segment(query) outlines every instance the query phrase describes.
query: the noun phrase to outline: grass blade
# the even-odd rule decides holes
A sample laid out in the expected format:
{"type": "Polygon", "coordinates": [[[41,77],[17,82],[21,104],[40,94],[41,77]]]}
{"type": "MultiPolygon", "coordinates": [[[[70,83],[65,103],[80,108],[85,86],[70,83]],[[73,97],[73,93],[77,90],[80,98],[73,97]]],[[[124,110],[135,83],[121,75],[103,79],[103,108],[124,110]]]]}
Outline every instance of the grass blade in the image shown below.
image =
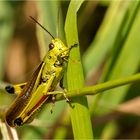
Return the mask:
{"type": "MultiPolygon", "coordinates": [[[[79,139],[93,138],[89,111],[88,109],[87,100],[85,96],[81,96],[83,97],[77,97],[72,99],[72,106],[74,106],[74,108],[71,108],[71,117],[72,125],[74,136],[74,138],[79,139]]],[[[70,57],[68,65],[67,76],[67,80],[68,90],[76,89],[79,88],[83,87],[84,83],[83,71],[80,58],[79,47],[74,47],[76,48],[73,48],[70,54],[70,57]]],[[[75,43],[79,43],[78,41],[77,22],[77,12],[81,5],[83,1],[83,0],[76,1],[72,0],[70,3],[67,14],[65,25],[66,38],[68,46],[74,45],[75,43]]]]}

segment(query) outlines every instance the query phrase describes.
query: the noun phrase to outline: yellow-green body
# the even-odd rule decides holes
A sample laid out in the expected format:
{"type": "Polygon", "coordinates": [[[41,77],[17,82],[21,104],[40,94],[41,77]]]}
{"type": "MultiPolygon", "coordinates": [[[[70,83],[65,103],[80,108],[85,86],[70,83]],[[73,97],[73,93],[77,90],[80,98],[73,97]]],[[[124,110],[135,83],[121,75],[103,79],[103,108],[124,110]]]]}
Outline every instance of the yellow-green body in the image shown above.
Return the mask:
{"type": "Polygon", "coordinates": [[[32,121],[33,120],[35,115],[43,104],[47,101],[50,96],[48,93],[49,92],[53,91],[62,78],[64,73],[65,65],[66,60],[69,55],[70,48],[67,48],[60,39],[54,38],[50,44],[50,48],[48,52],[41,63],[33,74],[31,79],[27,83],[24,87],[21,93],[17,96],[15,100],[11,106],[8,110],[6,114],[6,120],[9,125],[13,127],[18,125],[19,126],[32,121]]]}

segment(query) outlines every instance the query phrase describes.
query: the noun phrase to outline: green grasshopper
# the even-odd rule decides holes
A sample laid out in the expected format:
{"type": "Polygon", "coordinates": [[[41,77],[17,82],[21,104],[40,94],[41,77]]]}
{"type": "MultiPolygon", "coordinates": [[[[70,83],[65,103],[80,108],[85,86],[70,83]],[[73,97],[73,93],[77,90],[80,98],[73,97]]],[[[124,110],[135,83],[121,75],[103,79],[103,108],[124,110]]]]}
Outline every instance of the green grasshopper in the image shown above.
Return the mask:
{"type": "Polygon", "coordinates": [[[76,45],[76,44],[70,47],[69,48],[65,46],[61,40],[57,38],[54,38],[51,33],[47,30],[39,23],[32,17],[31,18],[46,31],[49,33],[52,38],[52,40],[50,44],[49,45],[49,50],[45,56],[43,60],[33,74],[31,78],[27,83],[21,84],[19,85],[21,86],[7,86],[6,89],[8,93],[16,92],[19,94],[18,95],[6,113],[6,122],[12,127],[18,126],[22,126],[23,124],[30,123],[34,118],[36,114],[45,102],[47,102],[51,96],[48,92],[53,92],[56,87],[63,77],[65,68],[65,63],[67,63],[68,58],[71,48],[76,45]]]}

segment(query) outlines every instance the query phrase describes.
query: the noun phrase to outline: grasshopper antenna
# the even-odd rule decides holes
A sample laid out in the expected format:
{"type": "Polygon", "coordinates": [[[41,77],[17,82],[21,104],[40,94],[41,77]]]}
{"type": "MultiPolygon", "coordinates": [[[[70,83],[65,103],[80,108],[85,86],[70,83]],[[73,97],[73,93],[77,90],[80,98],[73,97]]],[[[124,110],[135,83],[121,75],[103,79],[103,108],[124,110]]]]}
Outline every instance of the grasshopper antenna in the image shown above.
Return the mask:
{"type": "Polygon", "coordinates": [[[31,16],[29,17],[34,21],[42,28],[54,39],[55,39],[53,35],[43,26],[35,19],[31,16]]]}

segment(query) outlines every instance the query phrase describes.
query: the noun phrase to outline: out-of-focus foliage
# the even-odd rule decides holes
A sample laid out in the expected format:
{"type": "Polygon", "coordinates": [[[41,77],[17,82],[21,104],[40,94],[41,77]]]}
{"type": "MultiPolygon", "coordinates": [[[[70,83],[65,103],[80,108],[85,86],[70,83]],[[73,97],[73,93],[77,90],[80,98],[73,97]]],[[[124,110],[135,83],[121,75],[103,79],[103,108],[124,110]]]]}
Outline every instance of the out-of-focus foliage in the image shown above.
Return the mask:
{"type": "MultiPolygon", "coordinates": [[[[78,12],[77,21],[77,28],[78,30],[81,55],[86,84],[90,85],[124,77],[139,72],[140,56],[139,54],[140,50],[140,34],[139,30],[140,20],[140,2],[137,0],[129,1],[125,0],[113,1],[96,0],[94,1],[84,1],[78,12]]],[[[50,40],[51,39],[48,34],[34,23],[28,16],[32,16],[37,19],[42,24],[55,36],[57,37],[57,30],[59,33],[59,38],[63,40],[66,45],[64,29],[65,21],[69,5],[69,1],[8,1],[1,1],[0,4],[0,81],[1,79],[0,88],[0,111],[4,108],[8,107],[15,96],[7,95],[3,90],[5,83],[18,83],[27,81],[47,51],[50,40]]],[[[125,86],[104,92],[107,94],[90,96],[88,101],[90,110],[94,136],[96,138],[117,139],[129,138],[136,139],[140,138],[140,109],[139,98],[140,90],[139,83],[135,83],[132,85],[125,86]]],[[[57,138],[64,139],[68,138],[72,140],[73,136],[69,115],[69,108],[65,102],[66,101],[62,101],[55,104],[52,115],[50,112],[51,105],[44,106],[34,122],[30,125],[26,125],[17,129],[18,134],[20,139],[46,139],[57,138]]],[[[71,33],[70,37],[73,37],[73,33],[71,33]]],[[[78,117],[83,117],[77,113],[78,117]]]]}

